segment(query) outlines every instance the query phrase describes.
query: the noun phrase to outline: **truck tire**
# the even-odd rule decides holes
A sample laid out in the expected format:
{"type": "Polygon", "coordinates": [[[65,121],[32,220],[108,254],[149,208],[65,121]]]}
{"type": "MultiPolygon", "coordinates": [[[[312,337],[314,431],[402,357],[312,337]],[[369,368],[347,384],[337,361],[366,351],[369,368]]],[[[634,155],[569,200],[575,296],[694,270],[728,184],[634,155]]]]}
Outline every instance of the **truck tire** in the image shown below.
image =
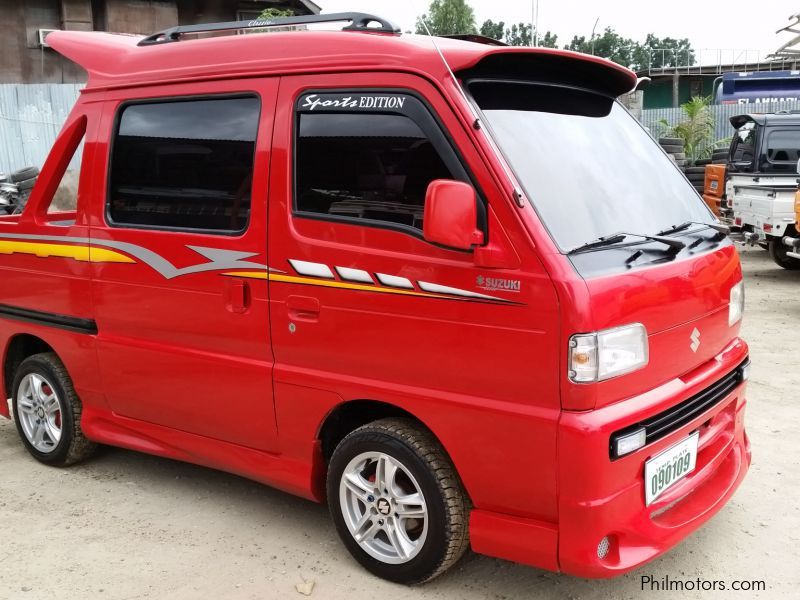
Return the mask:
{"type": "Polygon", "coordinates": [[[688,167],[686,170],[687,175],[689,174],[700,175],[705,176],[705,167],[699,166],[701,167],[695,166],[691,167],[688,167]]]}
{"type": "Polygon", "coordinates": [[[667,144],[661,144],[662,147],[667,153],[674,154],[684,153],[684,147],[682,146],[667,144]]]}
{"type": "Polygon", "coordinates": [[[28,167],[16,171],[10,174],[8,178],[10,182],[17,183],[30,179],[35,179],[39,174],[39,169],[35,167],[28,167]]]}
{"type": "Polygon", "coordinates": [[[694,162],[696,167],[705,166],[711,164],[712,164],[712,162],[710,158],[707,158],[703,159],[698,159],[694,162]]]}
{"type": "Polygon", "coordinates": [[[684,141],[682,138],[672,137],[662,137],[658,139],[659,144],[664,145],[670,145],[684,147],[684,141]]]}
{"type": "Polygon", "coordinates": [[[37,180],[36,177],[28,179],[17,182],[17,187],[20,192],[23,191],[28,190],[33,188],[37,180]]]}
{"type": "Polygon", "coordinates": [[[24,445],[30,454],[39,461],[47,465],[65,467],[89,458],[97,446],[84,436],[80,426],[82,406],[65,367],[55,353],[43,353],[28,357],[17,368],[12,385],[12,408],[17,429],[24,445]]]}
{"type": "Polygon", "coordinates": [[[469,507],[467,497],[456,472],[441,446],[431,433],[408,419],[382,419],[356,429],[342,440],[333,453],[328,470],[327,489],[329,508],[339,536],[354,558],[369,571],[382,578],[402,584],[415,584],[429,581],[454,565],[469,547],[468,530],[469,507]]]}
{"type": "Polygon", "coordinates": [[[769,254],[773,261],[779,266],[788,270],[800,270],[800,260],[786,255],[791,250],[784,245],[781,239],[776,240],[770,240],[768,243],[768,248],[769,254]]]}

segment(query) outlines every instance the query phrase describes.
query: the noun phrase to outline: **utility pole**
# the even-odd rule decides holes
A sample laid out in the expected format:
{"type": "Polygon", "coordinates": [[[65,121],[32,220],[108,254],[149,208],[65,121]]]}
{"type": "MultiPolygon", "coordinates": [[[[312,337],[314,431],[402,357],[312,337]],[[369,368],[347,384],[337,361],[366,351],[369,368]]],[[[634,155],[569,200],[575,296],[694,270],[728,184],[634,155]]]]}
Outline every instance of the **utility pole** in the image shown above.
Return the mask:
{"type": "Polygon", "coordinates": [[[532,35],[531,42],[533,47],[538,47],[538,32],[539,10],[539,0],[532,0],[532,18],[531,22],[532,30],[532,35]]]}
{"type": "Polygon", "coordinates": [[[596,28],[599,22],[599,16],[598,16],[593,27],[591,35],[591,54],[594,55],[595,51],[595,34],[596,28]]]}

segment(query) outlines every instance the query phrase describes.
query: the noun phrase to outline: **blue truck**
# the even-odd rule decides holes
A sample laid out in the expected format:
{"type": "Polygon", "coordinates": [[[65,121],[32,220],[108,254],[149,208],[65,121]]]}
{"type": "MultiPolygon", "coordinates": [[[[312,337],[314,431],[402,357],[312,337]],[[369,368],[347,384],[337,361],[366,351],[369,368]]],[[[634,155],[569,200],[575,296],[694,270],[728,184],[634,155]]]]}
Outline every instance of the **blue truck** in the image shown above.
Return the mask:
{"type": "Polygon", "coordinates": [[[716,104],[757,104],[771,102],[800,100],[800,70],[782,70],[778,71],[744,72],[735,72],[725,73],[715,80],[714,93],[714,100],[716,104]]]}

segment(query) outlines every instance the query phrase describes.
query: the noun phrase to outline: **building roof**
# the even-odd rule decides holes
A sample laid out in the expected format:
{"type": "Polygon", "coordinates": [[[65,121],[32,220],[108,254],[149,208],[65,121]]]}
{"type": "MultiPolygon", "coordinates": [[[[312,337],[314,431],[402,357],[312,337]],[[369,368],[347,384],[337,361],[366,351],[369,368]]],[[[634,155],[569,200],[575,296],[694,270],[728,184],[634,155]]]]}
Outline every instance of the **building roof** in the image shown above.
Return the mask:
{"type": "Polygon", "coordinates": [[[182,40],[145,46],[137,45],[143,37],[99,32],[56,31],[48,35],[48,44],[57,51],[82,66],[89,74],[87,90],[166,83],[176,81],[316,72],[352,71],[365,69],[416,72],[441,81],[449,75],[436,47],[440,49],[453,71],[457,72],[484,67],[512,76],[571,83],[616,96],[633,89],[637,78],[632,71],[602,58],[557,49],[500,47],[459,40],[436,38],[436,46],[428,36],[376,33],[361,31],[315,31],[309,30],[247,35],[232,35],[182,40]]]}

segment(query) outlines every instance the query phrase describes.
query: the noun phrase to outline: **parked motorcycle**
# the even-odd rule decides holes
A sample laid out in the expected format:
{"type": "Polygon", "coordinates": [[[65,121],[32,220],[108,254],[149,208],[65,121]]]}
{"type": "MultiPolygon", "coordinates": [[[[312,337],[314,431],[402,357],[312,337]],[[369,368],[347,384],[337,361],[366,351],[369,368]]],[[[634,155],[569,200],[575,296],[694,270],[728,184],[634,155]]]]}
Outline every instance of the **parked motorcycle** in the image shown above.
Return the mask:
{"type": "Polygon", "coordinates": [[[28,167],[16,171],[7,175],[0,172],[0,214],[17,214],[21,213],[26,204],[39,173],[39,169],[35,167],[28,167]]]}

